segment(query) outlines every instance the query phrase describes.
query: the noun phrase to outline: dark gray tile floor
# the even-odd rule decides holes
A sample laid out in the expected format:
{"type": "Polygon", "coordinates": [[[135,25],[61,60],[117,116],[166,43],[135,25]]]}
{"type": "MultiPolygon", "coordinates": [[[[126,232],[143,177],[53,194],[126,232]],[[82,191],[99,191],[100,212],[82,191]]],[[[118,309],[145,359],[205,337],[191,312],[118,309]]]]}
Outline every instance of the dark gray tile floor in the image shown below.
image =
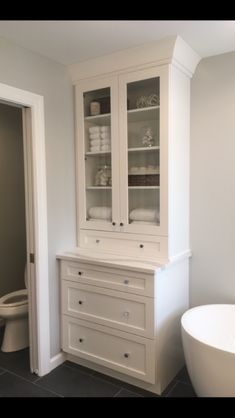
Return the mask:
{"type": "MultiPolygon", "coordinates": [[[[40,377],[30,373],[29,364],[29,350],[25,349],[12,353],[4,353],[0,350],[0,397],[84,397],[115,397],[119,398],[134,397],[158,397],[157,395],[121,381],[67,361],[62,365],[58,367],[46,376],[40,377]]],[[[184,367],[163,393],[161,397],[195,397],[196,395],[191,384],[188,374],[184,367]]],[[[3,328],[0,328],[0,345],[3,333],[3,328]]]]}

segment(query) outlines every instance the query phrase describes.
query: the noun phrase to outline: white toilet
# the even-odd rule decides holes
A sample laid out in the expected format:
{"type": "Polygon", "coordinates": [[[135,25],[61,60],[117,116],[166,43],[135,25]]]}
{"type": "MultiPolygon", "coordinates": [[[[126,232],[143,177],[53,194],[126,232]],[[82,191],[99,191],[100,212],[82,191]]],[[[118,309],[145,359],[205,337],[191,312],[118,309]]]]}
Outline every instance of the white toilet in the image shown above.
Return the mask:
{"type": "Polygon", "coordinates": [[[7,294],[0,299],[0,318],[3,318],[5,322],[5,329],[4,336],[1,349],[4,352],[11,352],[15,351],[20,350],[29,346],[28,314],[28,300],[27,279],[26,268],[25,271],[25,283],[26,289],[15,291],[7,294]]]}

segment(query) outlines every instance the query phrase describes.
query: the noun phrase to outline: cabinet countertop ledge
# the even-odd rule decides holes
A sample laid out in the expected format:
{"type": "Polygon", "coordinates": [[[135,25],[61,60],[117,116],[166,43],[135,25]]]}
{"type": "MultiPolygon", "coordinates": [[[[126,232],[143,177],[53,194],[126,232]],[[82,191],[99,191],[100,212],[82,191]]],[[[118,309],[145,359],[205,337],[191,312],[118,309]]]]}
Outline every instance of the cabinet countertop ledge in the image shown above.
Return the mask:
{"type": "Polygon", "coordinates": [[[122,269],[126,269],[131,268],[131,270],[142,271],[148,273],[153,273],[162,269],[166,266],[167,263],[158,261],[150,260],[138,260],[134,258],[130,257],[126,257],[119,255],[109,254],[94,252],[89,251],[85,249],[75,248],[74,250],[59,253],[56,255],[57,259],[67,260],[74,261],[79,261],[97,266],[97,264],[109,267],[117,267],[122,269]]]}

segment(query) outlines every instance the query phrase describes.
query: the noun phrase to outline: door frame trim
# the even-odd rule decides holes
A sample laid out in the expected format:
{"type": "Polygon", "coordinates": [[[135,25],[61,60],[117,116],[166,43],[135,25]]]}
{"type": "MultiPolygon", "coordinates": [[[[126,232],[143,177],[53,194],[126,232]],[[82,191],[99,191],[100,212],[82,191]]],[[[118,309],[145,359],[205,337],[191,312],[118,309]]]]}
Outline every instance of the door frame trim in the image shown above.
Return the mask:
{"type": "MultiPolygon", "coordinates": [[[[31,135],[26,135],[26,141],[30,141],[31,154],[32,160],[26,162],[32,166],[32,191],[31,189],[33,204],[33,219],[34,241],[33,245],[35,257],[35,284],[30,295],[34,310],[30,309],[29,313],[32,324],[36,324],[36,330],[32,326],[30,332],[31,341],[33,346],[31,352],[37,354],[37,359],[31,359],[33,371],[40,376],[47,374],[51,370],[50,359],[50,332],[49,299],[48,251],[47,206],[46,171],[45,138],[44,103],[44,97],[39,95],[4,84],[0,83],[0,100],[13,105],[18,105],[30,108],[31,112],[30,125],[31,135]]],[[[26,170],[26,177],[29,172],[31,170],[26,170]]],[[[27,265],[29,258],[29,254],[27,254],[27,265]]],[[[26,224],[31,220],[26,219],[26,224]]]]}

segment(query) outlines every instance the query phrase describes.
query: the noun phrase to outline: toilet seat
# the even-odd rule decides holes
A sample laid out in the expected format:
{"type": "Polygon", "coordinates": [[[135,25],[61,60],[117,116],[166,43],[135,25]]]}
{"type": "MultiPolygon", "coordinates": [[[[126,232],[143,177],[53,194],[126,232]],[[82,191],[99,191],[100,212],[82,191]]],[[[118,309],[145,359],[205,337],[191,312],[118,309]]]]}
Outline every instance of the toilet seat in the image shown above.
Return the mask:
{"type": "Polygon", "coordinates": [[[26,305],[28,302],[28,293],[27,289],[22,289],[24,290],[20,290],[9,293],[0,298],[0,304],[1,308],[18,307],[16,306],[26,305]]]}

